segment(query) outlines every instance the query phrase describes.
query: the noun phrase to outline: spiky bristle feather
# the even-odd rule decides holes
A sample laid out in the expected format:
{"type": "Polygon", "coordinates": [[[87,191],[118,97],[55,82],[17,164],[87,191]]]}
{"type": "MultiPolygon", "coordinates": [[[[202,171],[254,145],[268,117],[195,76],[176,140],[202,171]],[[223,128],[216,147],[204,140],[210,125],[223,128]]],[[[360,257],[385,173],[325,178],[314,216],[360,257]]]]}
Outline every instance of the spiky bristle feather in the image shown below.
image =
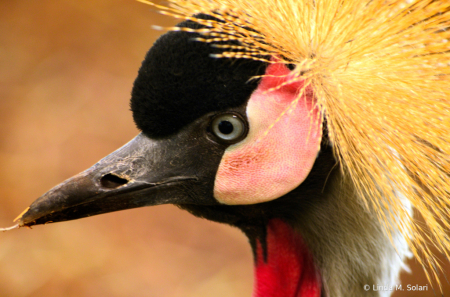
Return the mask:
{"type": "MultiPolygon", "coordinates": [[[[335,154],[345,171],[352,179],[368,210],[376,214],[388,231],[398,227],[407,238],[413,253],[426,269],[428,278],[438,279],[437,275],[441,266],[431,252],[430,243],[449,258],[450,242],[448,234],[450,218],[450,116],[450,4],[446,1],[420,0],[324,0],[320,1],[308,0],[171,0],[168,7],[154,5],[164,13],[178,18],[193,20],[204,25],[206,29],[194,30],[203,34],[201,41],[212,43],[234,40],[240,45],[220,45],[224,52],[215,57],[246,58],[271,62],[266,56],[277,56],[282,63],[297,65],[293,72],[298,80],[304,80],[313,87],[321,113],[326,119],[335,154]],[[418,225],[394,194],[398,191],[405,195],[425,221],[427,228],[418,225]],[[216,20],[197,19],[194,15],[200,13],[212,15],[216,20]],[[389,210],[387,217],[384,209],[389,210]]],[[[172,28],[176,30],[189,30],[185,28],[172,28]]]]}

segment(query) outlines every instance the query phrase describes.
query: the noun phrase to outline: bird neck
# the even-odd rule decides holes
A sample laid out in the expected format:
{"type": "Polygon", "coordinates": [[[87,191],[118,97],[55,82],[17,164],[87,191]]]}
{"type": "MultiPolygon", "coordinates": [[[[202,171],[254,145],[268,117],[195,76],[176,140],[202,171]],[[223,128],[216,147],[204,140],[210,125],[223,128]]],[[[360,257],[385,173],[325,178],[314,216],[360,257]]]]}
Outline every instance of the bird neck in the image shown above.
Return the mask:
{"type": "Polygon", "coordinates": [[[319,272],[313,260],[312,254],[308,250],[301,237],[290,225],[279,219],[273,219],[268,222],[266,231],[265,242],[261,242],[260,239],[256,239],[255,254],[255,280],[253,297],[273,297],[277,296],[290,297],[319,297],[321,294],[321,280],[319,272]]]}

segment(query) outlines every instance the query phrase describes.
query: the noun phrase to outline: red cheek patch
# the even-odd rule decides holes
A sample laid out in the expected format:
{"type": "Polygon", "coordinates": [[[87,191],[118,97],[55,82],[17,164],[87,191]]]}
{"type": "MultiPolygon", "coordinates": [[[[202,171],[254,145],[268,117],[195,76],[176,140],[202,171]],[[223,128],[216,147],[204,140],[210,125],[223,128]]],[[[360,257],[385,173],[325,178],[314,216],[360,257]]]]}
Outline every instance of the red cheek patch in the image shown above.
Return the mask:
{"type": "Polygon", "coordinates": [[[311,87],[303,87],[303,81],[290,83],[289,69],[284,64],[272,64],[266,69],[266,74],[249,100],[247,107],[247,115],[249,122],[249,133],[243,141],[230,147],[226,150],[219,166],[215,181],[214,193],[215,197],[219,202],[232,205],[241,204],[253,204],[272,200],[284,195],[299,186],[307,177],[319,152],[322,133],[322,124],[311,87]]]}

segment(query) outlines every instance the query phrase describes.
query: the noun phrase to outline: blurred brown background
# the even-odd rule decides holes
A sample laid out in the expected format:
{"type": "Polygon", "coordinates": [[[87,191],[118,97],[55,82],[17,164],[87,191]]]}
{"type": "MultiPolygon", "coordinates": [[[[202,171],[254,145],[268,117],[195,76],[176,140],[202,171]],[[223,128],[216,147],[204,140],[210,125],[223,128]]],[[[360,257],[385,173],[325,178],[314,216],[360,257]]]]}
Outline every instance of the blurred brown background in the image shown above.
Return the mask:
{"type": "MultiPolygon", "coordinates": [[[[152,7],[131,0],[61,1],[42,0],[38,1],[0,1],[0,189],[0,227],[10,226],[14,218],[36,198],[61,181],[89,167],[104,156],[124,144],[138,133],[133,123],[128,104],[132,84],[142,59],[160,32],[150,29],[152,24],[166,26],[176,24],[174,20],[158,15],[152,7]]],[[[246,239],[237,229],[198,219],[172,206],[160,206],[114,213],[81,220],[0,233],[0,297],[41,296],[51,297],[58,296],[251,296],[252,286],[252,257],[246,239]]],[[[421,269],[411,259],[410,264],[414,271],[414,275],[402,274],[403,284],[428,284],[421,269]]],[[[435,296],[430,288],[429,292],[405,292],[393,296],[435,296]]],[[[450,286],[444,282],[446,295],[450,295],[450,286]]],[[[448,275],[450,270],[446,261],[448,275]]]]}

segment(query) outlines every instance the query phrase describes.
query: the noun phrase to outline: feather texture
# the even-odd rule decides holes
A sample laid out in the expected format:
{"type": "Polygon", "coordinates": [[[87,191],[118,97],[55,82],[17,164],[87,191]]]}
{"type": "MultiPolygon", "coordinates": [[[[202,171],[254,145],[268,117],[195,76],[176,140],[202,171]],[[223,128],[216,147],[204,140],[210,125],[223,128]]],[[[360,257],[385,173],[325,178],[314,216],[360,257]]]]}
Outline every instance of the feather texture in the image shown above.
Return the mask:
{"type": "MultiPolygon", "coordinates": [[[[446,1],[422,0],[320,0],[195,0],[171,0],[169,6],[161,6],[142,0],[159,8],[162,13],[183,19],[189,19],[205,25],[204,29],[194,30],[204,36],[198,40],[223,48],[223,52],[213,56],[219,58],[242,57],[272,63],[270,57],[277,56],[277,62],[295,65],[294,80],[304,80],[304,87],[312,86],[323,120],[326,119],[335,155],[346,175],[350,176],[363,204],[384,226],[389,235],[394,228],[401,230],[415,256],[426,269],[428,278],[438,280],[440,265],[431,252],[430,245],[434,246],[449,259],[450,239],[447,232],[450,226],[450,116],[450,28],[450,4],[446,1]],[[400,191],[424,219],[426,226],[419,225],[395,194],[400,191]],[[194,15],[201,13],[214,16],[216,20],[197,19],[194,15]],[[235,40],[237,45],[224,45],[216,44],[228,40],[235,40]]],[[[170,28],[174,30],[191,30],[184,28],[170,28]]],[[[299,99],[304,90],[299,90],[299,99]]]]}

